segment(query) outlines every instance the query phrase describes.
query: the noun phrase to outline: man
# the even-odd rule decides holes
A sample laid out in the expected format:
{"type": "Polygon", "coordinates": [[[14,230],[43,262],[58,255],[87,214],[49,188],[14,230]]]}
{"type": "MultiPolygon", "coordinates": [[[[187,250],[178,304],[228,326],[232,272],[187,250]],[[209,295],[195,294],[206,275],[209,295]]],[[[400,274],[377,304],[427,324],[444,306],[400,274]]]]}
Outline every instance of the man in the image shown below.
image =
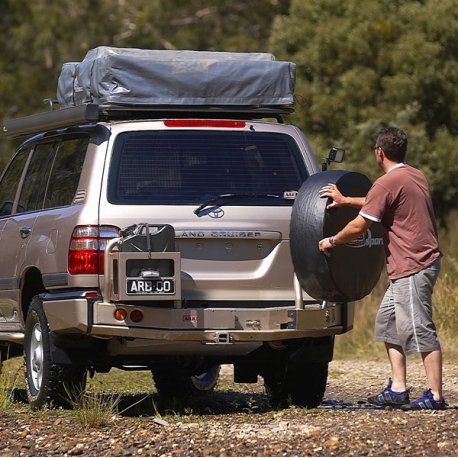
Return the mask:
{"type": "Polygon", "coordinates": [[[445,409],[446,404],[442,394],[442,352],[432,317],[432,291],[440,269],[440,252],[437,239],[437,232],[429,188],[425,177],[420,171],[406,164],[407,136],[402,130],[394,127],[387,127],[380,130],[374,150],[376,161],[385,174],[376,180],[365,198],[344,197],[332,183],[319,190],[322,197],[330,197],[334,201],[327,207],[331,209],[342,206],[352,206],[360,209],[359,214],[338,233],[319,242],[319,248],[326,256],[331,256],[330,250],[337,246],[348,243],[366,231],[375,222],[381,223],[386,254],[387,270],[390,282],[378,312],[375,325],[375,339],[385,343],[392,374],[387,387],[378,394],[369,398],[369,402],[376,405],[400,407],[404,410],[445,409]],[[411,403],[406,384],[406,355],[421,352],[429,389],[420,397],[411,403]]]}

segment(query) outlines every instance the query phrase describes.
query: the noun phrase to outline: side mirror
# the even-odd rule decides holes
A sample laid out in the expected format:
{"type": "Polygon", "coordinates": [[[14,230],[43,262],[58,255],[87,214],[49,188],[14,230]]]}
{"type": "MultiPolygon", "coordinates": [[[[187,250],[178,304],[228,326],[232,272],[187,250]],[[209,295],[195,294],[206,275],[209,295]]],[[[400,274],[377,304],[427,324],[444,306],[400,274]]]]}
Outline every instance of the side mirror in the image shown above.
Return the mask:
{"type": "Polygon", "coordinates": [[[343,162],[345,155],[345,149],[339,147],[333,146],[330,150],[327,158],[325,158],[323,163],[322,164],[322,171],[326,171],[328,167],[331,162],[339,163],[343,162]]]}

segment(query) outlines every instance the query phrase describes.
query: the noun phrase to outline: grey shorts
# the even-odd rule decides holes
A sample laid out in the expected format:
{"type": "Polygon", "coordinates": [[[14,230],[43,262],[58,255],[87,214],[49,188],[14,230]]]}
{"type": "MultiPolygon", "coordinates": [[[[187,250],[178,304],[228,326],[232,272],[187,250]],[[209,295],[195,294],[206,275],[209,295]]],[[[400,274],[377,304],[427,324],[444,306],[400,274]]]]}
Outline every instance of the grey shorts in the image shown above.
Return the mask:
{"type": "Polygon", "coordinates": [[[390,281],[377,315],[375,323],[375,340],[401,346],[406,355],[418,352],[428,352],[441,349],[432,318],[432,291],[440,270],[440,257],[435,263],[419,272],[406,277],[390,281]]]}

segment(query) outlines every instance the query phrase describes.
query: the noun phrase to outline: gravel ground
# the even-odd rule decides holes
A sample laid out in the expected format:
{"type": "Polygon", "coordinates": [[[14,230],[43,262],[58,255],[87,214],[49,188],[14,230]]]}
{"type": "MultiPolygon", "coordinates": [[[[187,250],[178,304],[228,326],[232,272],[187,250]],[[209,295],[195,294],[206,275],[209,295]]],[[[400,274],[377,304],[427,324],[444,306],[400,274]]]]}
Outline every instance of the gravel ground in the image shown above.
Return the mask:
{"type": "MultiPolygon", "coordinates": [[[[449,406],[446,411],[426,412],[406,412],[376,408],[364,403],[368,394],[373,394],[382,388],[388,375],[387,363],[379,361],[337,360],[330,364],[329,384],[323,404],[317,409],[308,410],[293,408],[275,412],[269,408],[261,383],[250,385],[233,384],[231,378],[232,372],[230,366],[224,367],[218,389],[203,402],[191,403],[180,410],[168,410],[158,404],[158,400],[150,395],[140,403],[122,415],[117,415],[105,426],[84,430],[72,412],[66,411],[31,412],[28,406],[15,404],[14,412],[0,413],[0,456],[318,456],[458,456],[458,364],[446,364],[444,368],[445,392],[449,406]]],[[[422,393],[424,379],[421,361],[414,360],[408,365],[409,381],[414,397],[422,393]]],[[[122,405],[129,405],[143,396],[123,396],[122,405]]]]}

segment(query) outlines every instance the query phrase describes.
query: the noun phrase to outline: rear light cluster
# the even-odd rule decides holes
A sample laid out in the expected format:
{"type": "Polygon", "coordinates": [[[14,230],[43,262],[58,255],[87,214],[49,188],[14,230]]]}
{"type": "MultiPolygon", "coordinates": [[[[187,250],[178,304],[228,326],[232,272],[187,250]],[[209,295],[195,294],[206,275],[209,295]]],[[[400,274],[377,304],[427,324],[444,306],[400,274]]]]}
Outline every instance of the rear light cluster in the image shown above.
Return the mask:
{"type": "Polygon", "coordinates": [[[127,311],[123,308],[116,308],[114,312],[114,318],[118,321],[124,321],[129,316],[130,320],[133,322],[137,323],[143,320],[143,313],[141,310],[137,309],[132,310],[129,315],[128,315],[127,311]]]}
{"type": "Polygon", "coordinates": [[[96,226],[89,225],[85,226],[78,226],[74,229],[70,243],[68,257],[68,270],[71,275],[92,274],[103,274],[104,268],[104,250],[108,241],[113,238],[118,237],[120,233],[120,229],[113,226],[96,226]]]}

